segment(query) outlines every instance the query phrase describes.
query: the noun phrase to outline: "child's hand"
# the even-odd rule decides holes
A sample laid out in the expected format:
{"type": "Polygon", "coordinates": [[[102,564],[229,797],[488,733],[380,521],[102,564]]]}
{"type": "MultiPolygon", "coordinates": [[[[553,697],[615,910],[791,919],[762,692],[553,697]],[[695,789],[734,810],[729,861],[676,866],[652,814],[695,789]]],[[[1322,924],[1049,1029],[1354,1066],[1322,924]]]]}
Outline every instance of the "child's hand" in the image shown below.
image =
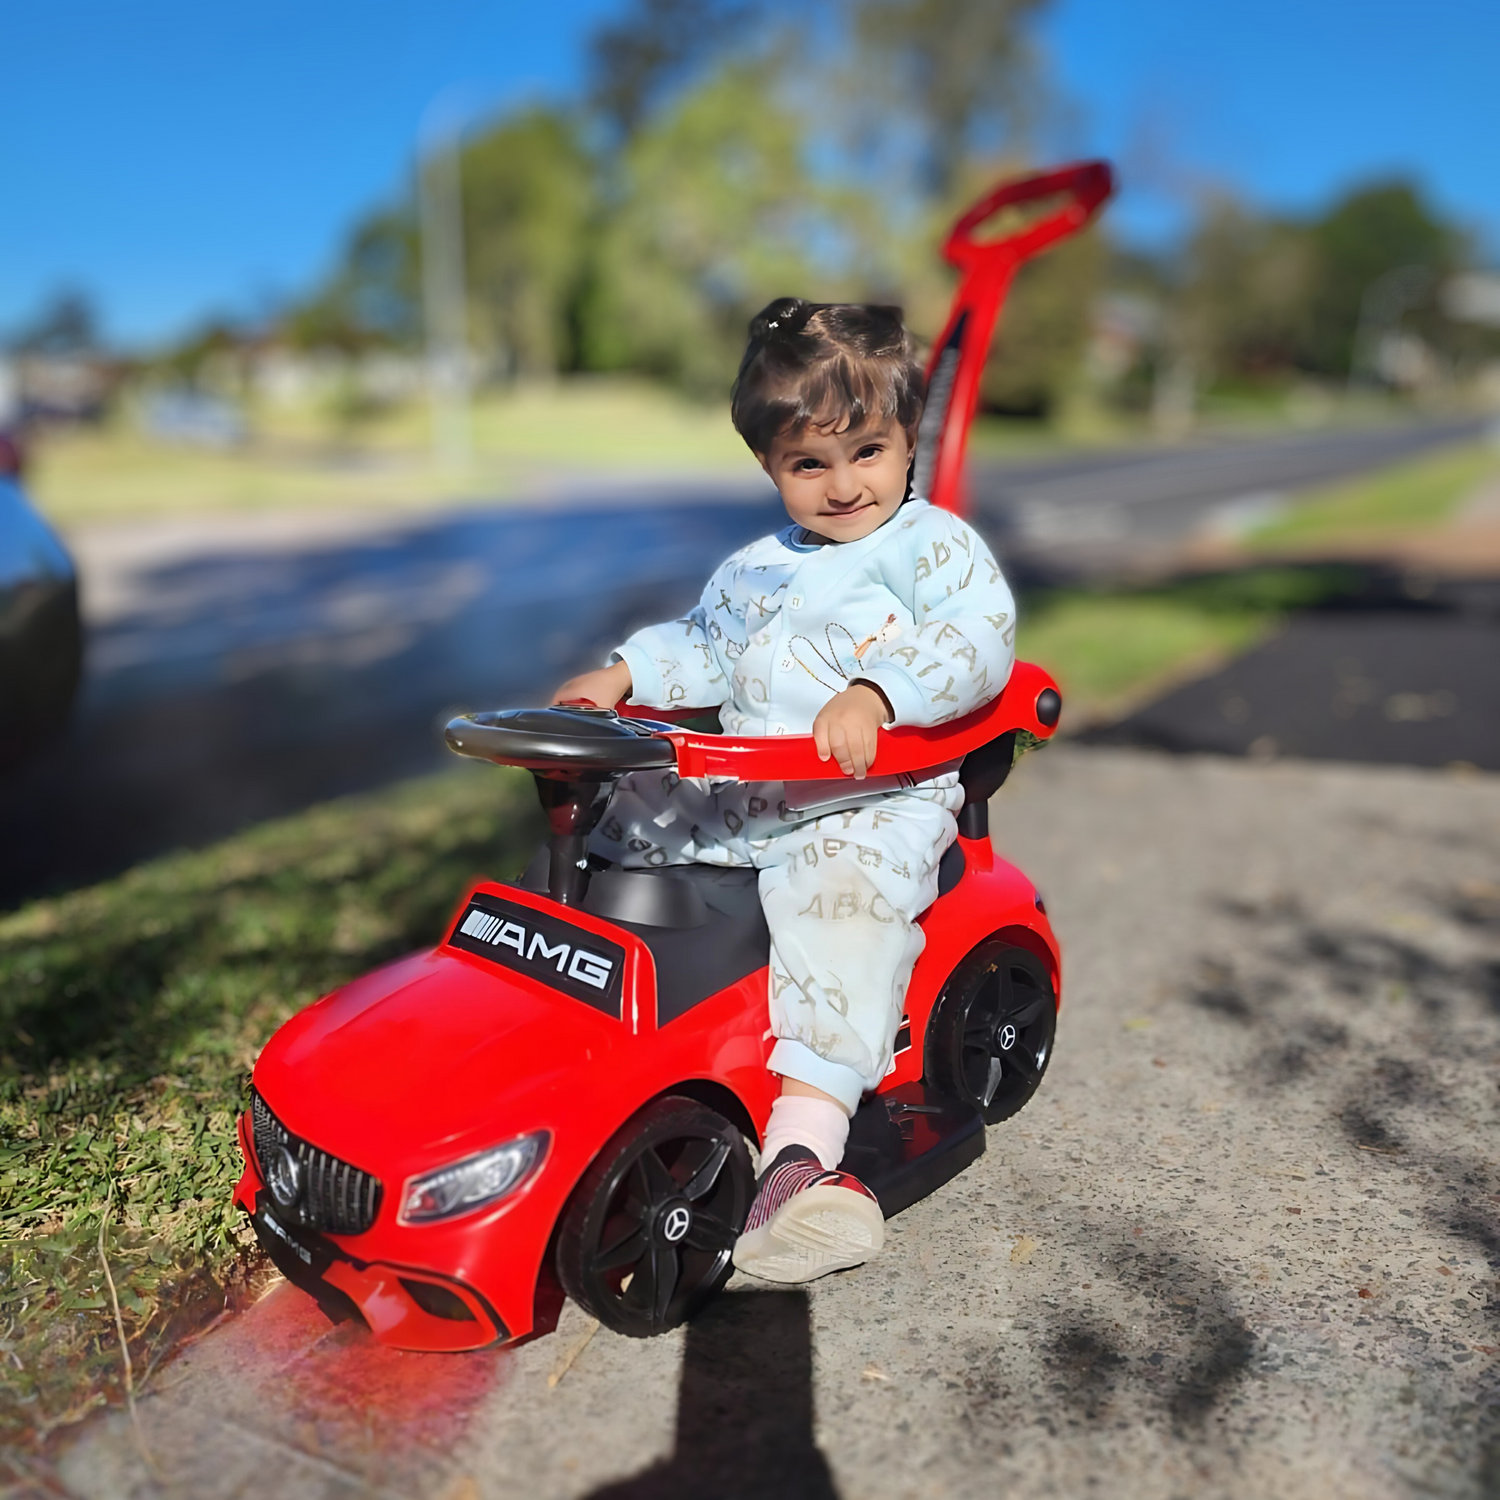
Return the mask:
{"type": "Polygon", "coordinates": [[[832,756],[844,774],[862,780],[875,759],[878,728],[893,717],[884,696],[872,683],[857,681],[829,701],[819,712],[811,728],[819,758],[825,760],[832,756]]]}
{"type": "Polygon", "coordinates": [[[602,708],[614,708],[617,703],[629,696],[632,688],[632,681],[629,667],[622,661],[604,668],[580,674],[563,683],[552,697],[552,704],[560,704],[570,700],[587,699],[602,708]]]}

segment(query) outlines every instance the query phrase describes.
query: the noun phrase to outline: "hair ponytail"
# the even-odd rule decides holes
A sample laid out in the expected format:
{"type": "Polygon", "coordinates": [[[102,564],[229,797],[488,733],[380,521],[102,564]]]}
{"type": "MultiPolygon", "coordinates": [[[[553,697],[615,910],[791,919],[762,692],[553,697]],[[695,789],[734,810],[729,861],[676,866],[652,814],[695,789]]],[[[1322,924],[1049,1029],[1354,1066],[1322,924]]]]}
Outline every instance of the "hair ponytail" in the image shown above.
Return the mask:
{"type": "Polygon", "coordinates": [[[808,312],[815,306],[796,296],[774,299],[751,320],[748,331],[751,342],[764,342],[773,332],[785,329],[783,336],[791,332],[793,323],[799,329],[806,324],[808,312]]]}
{"type": "Polygon", "coordinates": [[[788,340],[803,332],[812,316],[831,305],[811,303],[798,297],[776,298],[752,318],[748,327],[748,342],[740,364],[736,383],[742,378],[753,361],[761,355],[771,342],[788,340]]]}

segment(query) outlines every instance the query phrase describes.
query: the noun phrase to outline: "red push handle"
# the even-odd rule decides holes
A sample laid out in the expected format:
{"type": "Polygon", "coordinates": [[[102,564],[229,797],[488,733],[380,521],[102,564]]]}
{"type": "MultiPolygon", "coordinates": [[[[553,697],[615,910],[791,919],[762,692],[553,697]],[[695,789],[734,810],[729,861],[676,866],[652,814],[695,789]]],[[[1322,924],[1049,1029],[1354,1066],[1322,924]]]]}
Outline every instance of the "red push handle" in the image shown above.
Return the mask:
{"type": "Polygon", "coordinates": [[[974,205],[955,224],[944,245],[944,257],[964,273],[948,318],[928,365],[928,402],[921,424],[913,489],[937,506],[960,513],[963,507],[963,468],[968,432],[977,403],[993,331],[1010,283],[1020,265],[1058,241],[1082,229],[1115,188],[1109,164],[1091,160],[1003,183],[974,205]],[[1069,200],[1058,210],[1008,237],[987,241],[976,239],[975,232],[1002,209],[1061,195],[1069,200]]]}
{"type": "Polygon", "coordinates": [[[966,211],[950,232],[943,249],[944,257],[953,265],[968,269],[979,257],[1006,258],[1017,264],[1082,228],[1114,190],[1113,170],[1104,161],[1089,161],[1002,183],[966,211]],[[976,241],[975,231],[1002,209],[1044,199],[1065,193],[1071,200],[1056,213],[1002,240],[976,241]]]}

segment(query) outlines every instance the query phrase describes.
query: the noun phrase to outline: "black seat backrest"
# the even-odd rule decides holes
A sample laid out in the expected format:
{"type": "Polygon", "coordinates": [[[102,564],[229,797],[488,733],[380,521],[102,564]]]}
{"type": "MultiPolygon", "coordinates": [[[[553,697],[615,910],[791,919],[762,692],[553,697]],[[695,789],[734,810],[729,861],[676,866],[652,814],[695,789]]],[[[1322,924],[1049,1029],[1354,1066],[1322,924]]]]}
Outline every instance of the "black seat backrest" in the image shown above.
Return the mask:
{"type": "MultiPolygon", "coordinates": [[[[766,965],[771,941],[758,894],[758,871],[753,868],[687,864],[652,870],[625,871],[612,867],[592,871],[582,908],[637,935],[653,955],[657,981],[657,1025],[664,1025],[729,985],[766,965]]],[[[525,890],[547,892],[548,852],[545,845],[516,883],[525,890]]]]}
{"type": "Polygon", "coordinates": [[[964,791],[964,804],[958,818],[960,835],[969,838],[981,838],[989,836],[988,802],[1005,782],[1014,764],[1017,733],[1013,729],[966,755],[960,768],[960,781],[964,791]]]}

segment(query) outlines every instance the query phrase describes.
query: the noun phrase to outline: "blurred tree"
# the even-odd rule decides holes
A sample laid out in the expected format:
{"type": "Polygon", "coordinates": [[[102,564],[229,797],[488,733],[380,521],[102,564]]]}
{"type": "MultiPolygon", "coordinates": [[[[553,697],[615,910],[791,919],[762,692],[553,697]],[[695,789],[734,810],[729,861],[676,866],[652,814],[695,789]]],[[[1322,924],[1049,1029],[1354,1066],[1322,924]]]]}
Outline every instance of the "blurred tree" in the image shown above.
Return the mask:
{"type": "Polygon", "coordinates": [[[1180,251],[1162,259],[1157,299],[1164,309],[1162,341],[1154,360],[1200,387],[1267,385],[1307,376],[1343,381],[1349,374],[1357,336],[1370,343],[1398,331],[1418,337],[1421,348],[1449,365],[1482,358],[1480,341],[1445,315],[1438,292],[1444,278],[1472,253],[1463,235],[1440,219],[1411,182],[1393,181],[1356,189],[1315,218],[1299,219],[1260,215],[1225,192],[1210,196],[1202,203],[1192,232],[1180,251]],[[1380,294],[1404,268],[1419,268],[1394,300],[1380,294]],[[1376,325],[1359,333],[1362,308],[1376,325]]]}
{"type": "MultiPolygon", "coordinates": [[[[598,209],[597,172],[582,143],[580,120],[561,109],[533,107],[481,130],[463,146],[461,168],[466,261],[475,344],[503,374],[546,374],[577,363],[576,308],[598,209]]],[[[356,226],[334,273],[315,295],[292,309],[281,322],[284,334],[294,346],[357,353],[375,347],[414,347],[421,341],[420,236],[411,204],[377,211],[356,226]]]]}
{"type": "Polygon", "coordinates": [[[1285,376],[1297,363],[1317,268],[1316,251],[1304,227],[1281,220],[1257,217],[1228,195],[1220,193],[1207,200],[1183,254],[1171,332],[1172,353],[1188,362],[1199,381],[1285,376]]]}
{"type": "Polygon", "coordinates": [[[1027,42],[1027,30],[1047,4],[1047,0],[846,0],[850,26],[860,58],[855,85],[867,136],[886,135],[889,150],[902,155],[909,140],[915,143],[918,188],[932,200],[950,198],[965,166],[977,156],[993,156],[1005,137],[1019,135],[1037,104],[1040,88],[1040,67],[1027,42]]]}
{"type": "Polygon", "coordinates": [[[150,368],[175,384],[198,385],[203,382],[204,371],[218,364],[222,370],[236,361],[245,343],[245,332],[222,318],[211,318],[180,342],[152,361],[150,368]]]}
{"type": "Polygon", "coordinates": [[[651,116],[665,104],[669,95],[703,71],[750,28],[762,6],[755,0],[632,0],[623,14],[595,29],[588,43],[591,104],[622,140],[632,139],[651,116]]]}
{"type": "Polygon", "coordinates": [[[282,320],[282,331],[290,343],[303,349],[323,348],[352,354],[376,345],[403,346],[413,343],[421,330],[418,297],[418,237],[413,216],[408,208],[382,209],[363,219],[351,233],[334,274],[312,297],[292,308],[282,320]]]}
{"type": "Polygon", "coordinates": [[[791,292],[830,292],[826,278],[813,288],[810,249],[827,230],[825,201],[803,165],[801,123],[777,101],[764,67],[731,65],[698,87],[642,130],[624,153],[619,203],[604,229],[583,312],[584,363],[591,369],[637,371],[721,395],[734,374],[749,317],[774,295],[791,292]]]}
{"type": "Polygon", "coordinates": [[[72,355],[97,351],[102,343],[96,309],[87,294],[75,288],[63,288],[52,294],[34,317],[20,328],[11,340],[12,348],[21,353],[72,355]]]}
{"type": "MultiPolygon", "coordinates": [[[[775,0],[627,0],[622,13],[592,33],[588,108],[532,107],[477,133],[464,147],[461,172],[471,326],[476,344],[504,374],[579,369],[632,371],[719,395],[733,374],[749,316],[774,294],[904,300],[914,327],[936,333],[952,283],[933,255],[934,242],[969,195],[993,181],[996,143],[1020,127],[1038,90],[1026,33],[1047,0],[775,0]],[[848,154],[835,142],[852,96],[878,143],[872,155],[848,154]],[[847,88],[829,82],[841,69],[847,88]]],[[[375,343],[415,344],[420,334],[419,251],[411,208],[373,214],[357,228],[334,276],[285,323],[296,343],[356,351],[375,343]]],[[[1102,254],[1093,240],[1030,267],[1016,289],[985,395],[995,405],[1041,413],[1056,402],[1085,337],[1102,254]]]]}
{"type": "Polygon", "coordinates": [[[467,266],[474,337],[506,373],[535,375],[576,367],[579,361],[578,306],[598,218],[597,172],[582,144],[577,120],[554,108],[532,108],[491,128],[464,147],[461,167],[467,266]]]}
{"type": "MultiPolygon", "coordinates": [[[[972,199],[1002,178],[1025,170],[1024,137],[1043,100],[1042,69],[1028,36],[1048,0],[843,0],[841,14],[854,48],[841,96],[854,149],[854,174],[880,211],[847,217],[877,239],[862,246],[866,286],[905,304],[909,324],[930,337],[937,335],[951,296],[953,279],[933,252],[954,218],[972,199]]],[[[1056,408],[1078,366],[1103,268],[1102,242],[1092,236],[1057,249],[1024,269],[1010,295],[986,372],[982,400],[992,410],[1042,417],[1056,408]]]]}
{"type": "Polygon", "coordinates": [[[1090,331],[1093,308],[1101,287],[1107,251],[1105,239],[1095,228],[1064,242],[1020,270],[1002,315],[981,388],[983,405],[994,413],[1046,420],[1054,415],[1078,373],[1090,331]]]}
{"type": "MultiPolygon", "coordinates": [[[[1394,180],[1365,186],[1347,195],[1309,228],[1315,267],[1301,352],[1303,366],[1320,373],[1341,378],[1349,373],[1363,297],[1379,278],[1404,266],[1427,266],[1434,280],[1462,264],[1466,248],[1462,236],[1438,217],[1415,186],[1406,181],[1394,180]]],[[[1433,309],[1414,320],[1430,340],[1443,341],[1440,315],[1433,309]]]]}
{"type": "Polygon", "coordinates": [[[417,337],[418,234],[411,214],[403,208],[382,212],[364,223],[353,236],[346,257],[342,291],[355,325],[384,342],[400,345],[412,342],[417,337]]]}

